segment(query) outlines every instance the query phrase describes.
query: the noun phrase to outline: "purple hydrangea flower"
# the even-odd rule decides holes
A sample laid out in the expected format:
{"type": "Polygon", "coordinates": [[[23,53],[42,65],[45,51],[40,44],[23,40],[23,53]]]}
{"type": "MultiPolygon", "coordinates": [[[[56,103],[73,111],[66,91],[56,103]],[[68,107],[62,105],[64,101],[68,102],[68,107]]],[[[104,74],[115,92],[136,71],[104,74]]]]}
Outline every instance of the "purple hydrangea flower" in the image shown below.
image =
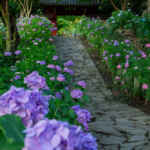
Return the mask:
{"type": "Polygon", "coordinates": [[[83,125],[86,131],[87,129],[88,131],[88,122],[90,121],[91,117],[91,115],[89,111],[85,109],[81,109],[79,105],[76,105],[71,108],[75,111],[75,112],[77,115],[77,119],[79,123],[83,124],[83,125]]]}
{"type": "Polygon", "coordinates": [[[78,81],[78,83],[77,84],[82,87],[85,88],[86,88],[86,82],[84,81],[78,81]]]}
{"type": "Polygon", "coordinates": [[[17,80],[21,78],[20,75],[17,75],[13,78],[16,80],[17,80]]]}
{"type": "Polygon", "coordinates": [[[55,69],[55,65],[51,64],[50,64],[46,67],[48,68],[55,69]]]}
{"type": "Polygon", "coordinates": [[[124,42],[127,44],[130,43],[130,40],[126,39],[124,42]]]}
{"type": "Polygon", "coordinates": [[[55,80],[55,77],[50,77],[50,80],[53,81],[55,80]]]}
{"type": "Polygon", "coordinates": [[[57,65],[55,67],[57,71],[61,71],[61,67],[57,65]]]}
{"type": "Polygon", "coordinates": [[[69,90],[69,87],[65,87],[65,90],[69,90]]]}
{"type": "Polygon", "coordinates": [[[114,42],[114,46],[118,46],[119,44],[119,43],[116,39],[114,42]]]}
{"type": "Polygon", "coordinates": [[[62,97],[61,93],[60,92],[56,92],[55,96],[57,97],[55,98],[61,99],[62,97]]]}
{"type": "Polygon", "coordinates": [[[78,99],[82,97],[83,96],[83,92],[82,91],[78,89],[75,89],[71,91],[71,97],[74,98],[78,99]]]}
{"type": "Polygon", "coordinates": [[[107,43],[109,41],[106,39],[104,39],[104,42],[107,43]]]}
{"type": "Polygon", "coordinates": [[[35,62],[41,65],[45,65],[46,63],[44,60],[42,61],[37,61],[35,62]]]}
{"type": "Polygon", "coordinates": [[[46,83],[46,82],[45,78],[39,75],[37,71],[33,71],[33,72],[24,78],[24,83],[27,84],[28,87],[32,89],[49,89],[46,83]]]}
{"type": "Polygon", "coordinates": [[[119,57],[120,55],[120,53],[116,53],[116,56],[119,57]]]}
{"type": "Polygon", "coordinates": [[[40,63],[41,65],[45,65],[47,63],[45,61],[41,61],[40,63]]]}
{"type": "Polygon", "coordinates": [[[4,52],[4,56],[11,56],[12,54],[12,52],[4,52]]]}
{"type": "Polygon", "coordinates": [[[91,26],[91,24],[88,24],[88,30],[91,26]]]}
{"type": "Polygon", "coordinates": [[[20,49],[19,51],[18,49],[16,52],[15,50],[15,55],[20,55],[21,53],[20,49]]]}
{"type": "Polygon", "coordinates": [[[64,72],[66,72],[70,74],[71,75],[75,74],[74,73],[73,70],[70,69],[66,67],[64,68],[64,72]]]}
{"type": "Polygon", "coordinates": [[[41,22],[37,23],[41,26],[43,23],[44,22],[41,22]]]}
{"type": "Polygon", "coordinates": [[[104,60],[107,61],[108,59],[108,57],[104,57],[104,60]]]}
{"type": "Polygon", "coordinates": [[[71,60],[70,60],[65,63],[64,64],[65,67],[72,66],[73,65],[73,61],[71,60]]]}
{"type": "Polygon", "coordinates": [[[53,56],[52,60],[57,60],[58,58],[58,56],[53,56]]]}
{"type": "Polygon", "coordinates": [[[61,82],[65,81],[65,78],[63,74],[58,74],[57,79],[57,80],[61,82]]]}
{"type": "Polygon", "coordinates": [[[108,53],[106,52],[108,51],[104,50],[103,55],[104,56],[108,53]]]}
{"type": "Polygon", "coordinates": [[[63,122],[55,120],[50,120],[46,119],[38,122],[35,126],[31,128],[27,128],[24,132],[26,133],[25,144],[25,146],[23,150],[65,150],[97,150],[97,145],[95,137],[93,137],[90,133],[86,133],[82,131],[80,127],[74,125],[70,125],[66,122],[63,122]]]}
{"type": "Polygon", "coordinates": [[[17,88],[14,86],[12,86],[7,92],[0,96],[0,116],[2,116],[6,114],[15,114],[21,117],[23,122],[26,127],[29,127],[33,125],[39,121],[39,120],[44,119],[44,117],[48,112],[48,108],[50,96],[44,96],[43,97],[42,92],[38,91],[26,90],[23,88],[17,88]]]}

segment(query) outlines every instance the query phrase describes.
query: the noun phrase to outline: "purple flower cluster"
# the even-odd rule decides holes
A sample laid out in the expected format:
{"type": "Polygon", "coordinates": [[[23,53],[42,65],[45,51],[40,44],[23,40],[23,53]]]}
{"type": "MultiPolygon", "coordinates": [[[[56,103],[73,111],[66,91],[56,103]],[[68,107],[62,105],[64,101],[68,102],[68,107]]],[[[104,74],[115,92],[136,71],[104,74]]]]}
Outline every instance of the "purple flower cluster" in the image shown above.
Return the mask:
{"type": "Polygon", "coordinates": [[[55,69],[55,65],[53,64],[49,64],[47,67],[47,68],[54,69],[55,69]]]}
{"type": "Polygon", "coordinates": [[[58,56],[53,56],[52,60],[57,60],[58,58],[58,56]]]}
{"type": "Polygon", "coordinates": [[[12,52],[7,51],[9,52],[4,52],[4,56],[11,56],[12,54],[12,52]]]}
{"type": "Polygon", "coordinates": [[[71,91],[71,97],[74,98],[78,99],[82,97],[83,96],[83,92],[82,91],[78,89],[75,89],[71,91]]]}
{"type": "Polygon", "coordinates": [[[68,123],[55,120],[50,120],[46,119],[38,122],[34,127],[26,129],[24,132],[26,133],[25,144],[25,146],[23,150],[65,150],[97,150],[97,145],[96,140],[90,133],[86,133],[82,131],[80,127],[73,125],[69,125],[68,123]]]}
{"type": "Polygon", "coordinates": [[[57,80],[61,82],[65,81],[65,76],[62,74],[58,74],[57,79],[57,80]]]}
{"type": "Polygon", "coordinates": [[[43,97],[42,92],[33,90],[26,90],[23,88],[17,88],[14,86],[12,86],[7,92],[0,96],[0,116],[2,116],[6,114],[15,114],[21,117],[23,122],[26,127],[29,127],[33,125],[39,121],[40,120],[44,118],[44,117],[48,112],[48,108],[50,96],[44,96],[43,97]]]}
{"type": "Polygon", "coordinates": [[[73,70],[66,67],[64,68],[64,72],[66,72],[70,74],[71,75],[75,74],[74,73],[73,70]]]}
{"type": "Polygon", "coordinates": [[[86,88],[86,82],[84,81],[78,81],[78,83],[77,84],[83,88],[86,88]]]}
{"type": "Polygon", "coordinates": [[[20,55],[22,52],[20,50],[16,50],[15,53],[15,55],[20,55]]]}
{"type": "Polygon", "coordinates": [[[37,61],[35,62],[41,65],[45,65],[47,63],[44,61],[38,61],[40,60],[37,61]]]}
{"type": "Polygon", "coordinates": [[[85,128],[85,130],[88,130],[88,122],[90,121],[91,117],[91,115],[89,111],[85,109],[81,109],[79,105],[76,105],[71,108],[75,111],[76,115],[77,113],[77,118],[78,122],[82,124],[85,128]]]}
{"type": "Polygon", "coordinates": [[[70,60],[66,62],[64,64],[65,68],[66,67],[74,65],[72,60],[70,60]]]}
{"type": "MultiPolygon", "coordinates": [[[[4,56],[11,56],[12,54],[12,52],[6,51],[5,53],[4,51],[4,56]]],[[[22,52],[19,50],[17,50],[13,53],[16,55],[20,55],[22,52]]]]}
{"type": "Polygon", "coordinates": [[[45,78],[39,75],[37,71],[35,71],[33,72],[26,77],[24,79],[24,83],[27,84],[28,87],[32,89],[49,89],[46,83],[46,82],[45,78]]]}
{"type": "Polygon", "coordinates": [[[55,96],[57,97],[55,98],[61,99],[62,97],[61,93],[60,92],[56,92],[55,96]]]}

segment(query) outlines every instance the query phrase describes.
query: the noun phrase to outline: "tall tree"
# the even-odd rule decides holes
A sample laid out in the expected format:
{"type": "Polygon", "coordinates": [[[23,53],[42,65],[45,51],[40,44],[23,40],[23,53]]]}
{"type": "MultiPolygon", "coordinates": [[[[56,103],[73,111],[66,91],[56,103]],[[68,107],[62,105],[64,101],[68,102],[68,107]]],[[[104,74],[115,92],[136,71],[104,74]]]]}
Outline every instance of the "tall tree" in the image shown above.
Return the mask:
{"type": "MultiPolygon", "coordinates": [[[[16,21],[20,14],[20,10],[23,9],[25,9],[23,5],[23,4],[27,4],[26,5],[28,4],[23,2],[25,2],[28,0],[0,0],[0,15],[4,24],[6,28],[6,51],[14,51],[17,47],[17,46],[19,43],[20,39],[19,34],[17,30],[17,26],[16,23],[18,21],[16,21]],[[22,6],[21,4],[20,2],[22,2],[22,6]]],[[[37,4],[39,0],[30,0],[30,5],[31,3],[32,2],[36,2],[37,4]]]]}
{"type": "Polygon", "coordinates": [[[126,10],[127,8],[127,7],[129,0],[121,0],[117,1],[121,6],[121,8],[120,8],[116,5],[115,0],[109,0],[115,10],[121,10],[119,9],[123,10],[126,10]]]}
{"type": "Polygon", "coordinates": [[[17,33],[16,19],[18,16],[19,9],[19,5],[18,5],[16,0],[0,0],[0,7],[1,17],[4,24],[6,28],[6,51],[12,51],[16,49],[17,45],[19,42],[20,38],[18,32],[17,33]]]}

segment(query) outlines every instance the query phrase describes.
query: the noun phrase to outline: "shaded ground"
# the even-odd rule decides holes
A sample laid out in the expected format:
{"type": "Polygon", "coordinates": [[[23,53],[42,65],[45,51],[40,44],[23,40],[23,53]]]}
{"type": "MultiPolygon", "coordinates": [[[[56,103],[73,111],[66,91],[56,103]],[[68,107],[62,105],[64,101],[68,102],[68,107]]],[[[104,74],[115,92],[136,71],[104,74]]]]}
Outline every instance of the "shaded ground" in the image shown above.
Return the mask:
{"type": "Polygon", "coordinates": [[[97,138],[99,146],[99,150],[150,150],[150,116],[136,108],[131,107],[124,103],[120,102],[113,97],[111,91],[107,89],[103,79],[87,52],[86,47],[84,47],[81,41],[77,39],[72,39],[61,37],[55,37],[56,50],[62,61],[71,59],[74,61],[75,65],[73,68],[75,72],[74,79],[76,81],[81,80],[85,80],[87,83],[87,95],[91,98],[91,103],[87,104],[86,108],[92,113],[93,117],[92,121],[93,122],[89,123],[90,130],[97,138]]]}

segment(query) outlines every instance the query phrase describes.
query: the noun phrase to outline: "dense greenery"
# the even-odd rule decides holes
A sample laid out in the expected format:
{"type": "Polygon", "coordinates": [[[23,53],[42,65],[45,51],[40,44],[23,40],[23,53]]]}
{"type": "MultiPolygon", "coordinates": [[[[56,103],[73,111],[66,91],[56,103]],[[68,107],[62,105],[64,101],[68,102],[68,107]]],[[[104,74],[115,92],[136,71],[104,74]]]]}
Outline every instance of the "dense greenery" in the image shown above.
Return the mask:
{"type": "Polygon", "coordinates": [[[20,117],[13,115],[6,115],[2,117],[0,117],[0,146],[1,150],[20,150],[24,145],[24,136],[23,132],[22,132],[25,128],[20,118],[20,117]]]}

